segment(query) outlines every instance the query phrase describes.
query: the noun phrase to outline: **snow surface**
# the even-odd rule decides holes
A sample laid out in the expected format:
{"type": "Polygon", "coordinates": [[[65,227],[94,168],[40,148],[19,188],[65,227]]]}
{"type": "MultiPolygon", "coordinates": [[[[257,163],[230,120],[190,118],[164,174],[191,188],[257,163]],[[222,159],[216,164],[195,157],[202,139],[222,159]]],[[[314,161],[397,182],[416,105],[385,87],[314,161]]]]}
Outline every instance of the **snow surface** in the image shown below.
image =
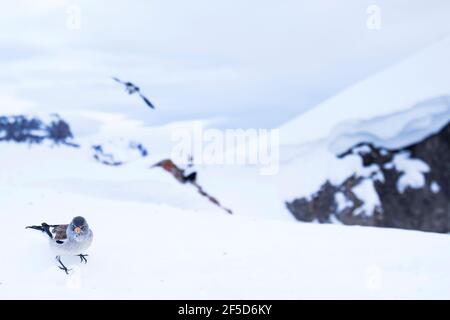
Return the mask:
{"type": "Polygon", "coordinates": [[[139,143],[134,141],[130,141],[123,138],[120,138],[116,140],[112,140],[108,139],[105,141],[96,141],[96,146],[101,146],[102,153],[100,154],[95,150],[93,149],[92,153],[97,155],[101,160],[112,162],[117,162],[124,163],[134,161],[139,158],[143,157],[141,150],[138,147],[139,143]]]}
{"type": "Polygon", "coordinates": [[[50,148],[37,146],[29,147],[2,143],[0,150],[4,156],[0,157],[0,167],[9,169],[0,171],[0,200],[5,229],[0,233],[3,257],[0,266],[0,299],[28,298],[85,299],[111,298],[138,299],[229,299],[370,298],[450,298],[450,257],[444,253],[450,248],[450,238],[446,235],[388,229],[296,223],[224,214],[161,170],[145,170],[146,160],[142,159],[125,166],[113,168],[96,163],[81,150],[65,147],[50,148]],[[25,230],[25,226],[46,221],[50,223],[66,223],[77,214],[86,217],[95,234],[93,245],[88,251],[88,264],[79,264],[79,257],[66,257],[62,259],[72,270],[68,277],[58,268],[45,236],[34,230],[25,230]]]}
{"type": "Polygon", "coordinates": [[[364,179],[361,183],[354,187],[352,190],[358,198],[364,200],[363,205],[357,208],[354,212],[355,216],[356,215],[372,216],[376,209],[381,209],[381,204],[380,200],[376,191],[372,179],[364,179]]]}
{"type": "Polygon", "coordinates": [[[425,183],[425,179],[424,174],[430,171],[429,167],[426,163],[419,159],[411,158],[409,152],[405,152],[398,154],[394,157],[393,162],[395,167],[401,174],[397,182],[397,187],[398,191],[402,193],[408,188],[420,188],[424,187],[425,183]]]}
{"type": "Polygon", "coordinates": [[[345,195],[341,192],[337,192],[335,195],[335,201],[337,205],[337,211],[340,212],[344,210],[345,208],[354,206],[353,205],[353,203],[351,200],[347,199],[345,195]]]}
{"type": "Polygon", "coordinates": [[[356,144],[362,141],[391,149],[401,148],[436,133],[448,123],[450,119],[450,96],[442,96],[421,102],[406,110],[368,120],[360,121],[347,121],[339,125],[332,130],[329,143],[331,151],[337,154],[344,152],[356,144]]]}
{"type": "Polygon", "coordinates": [[[434,193],[438,193],[440,192],[440,188],[439,184],[435,181],[433,181],[430,186],[432,192],[434,193]]]}

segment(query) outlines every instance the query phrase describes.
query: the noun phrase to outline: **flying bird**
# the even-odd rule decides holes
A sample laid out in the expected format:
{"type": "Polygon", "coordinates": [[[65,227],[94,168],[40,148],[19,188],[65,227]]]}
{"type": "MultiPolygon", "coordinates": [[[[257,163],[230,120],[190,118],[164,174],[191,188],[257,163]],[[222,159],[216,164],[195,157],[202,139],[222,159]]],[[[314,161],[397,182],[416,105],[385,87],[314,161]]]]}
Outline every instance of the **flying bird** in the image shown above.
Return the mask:
{"type": "Polygon", "coordinates": [[[60,264],[59,268],[69,274],[70,269],[65,266],[61,260],[61,255],[72,255],[80,257],[80,263],[82,262],[87,263],[87,254],[82,253],[91,245],[93,238],[93,233],[84,217],[79,216],[72,219],[71,224],[49,225],[46,223],[42,223],[41,226],[27,226],[26,229],[34,229],[42,232],[49,236],[50,246],[57,254],[56,259],[60,264]]]}
{"type": "Polygon", "coordinates": [[[115,77],[112,77],[112,79],[121,84],[125,86],[126,91],[130,94],[132,94],[137,93],[150,108],[155,109],[155,106],[140,92],[140,88],[130,82],[125,82],[115,77]]]}

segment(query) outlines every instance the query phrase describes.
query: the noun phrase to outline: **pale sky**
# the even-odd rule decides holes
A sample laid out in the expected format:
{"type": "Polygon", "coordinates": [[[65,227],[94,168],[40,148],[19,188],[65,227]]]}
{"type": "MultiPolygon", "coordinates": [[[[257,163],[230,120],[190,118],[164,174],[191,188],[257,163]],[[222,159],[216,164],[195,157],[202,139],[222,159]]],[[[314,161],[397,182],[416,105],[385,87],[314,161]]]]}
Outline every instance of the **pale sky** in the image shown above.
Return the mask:
{"type": "Polygon", "coordinates": [[[86,110],[122,113],[150,124],[158,124],[181,119],[214,118],[221,121],[216,124],[225,127],[273,127],[279,125],[345,88],[399,61],[450,33],[450,2],[446,0],[393,0],[377,1],[355,0],[340,1],[322,0],[241,1],[233,0],[141,0],[125,1],[87,0],[75,1],[53,0],[27,0],[9,1],[1,0],[0,23],[0,96],[12,96],[30,103],[34,110],[53,112],[68,110],[86,110]],[[155,111],[150,110],[135,96],[128,96],[120,86],[109,78],[113,75],[136,83],[157,107],[155,111]],[[367,8],[374,3],[381,9],[380,30],[367,29],[367,8]],[[72,30],[66,25],[79,9],[80,29],[72,30]]]}

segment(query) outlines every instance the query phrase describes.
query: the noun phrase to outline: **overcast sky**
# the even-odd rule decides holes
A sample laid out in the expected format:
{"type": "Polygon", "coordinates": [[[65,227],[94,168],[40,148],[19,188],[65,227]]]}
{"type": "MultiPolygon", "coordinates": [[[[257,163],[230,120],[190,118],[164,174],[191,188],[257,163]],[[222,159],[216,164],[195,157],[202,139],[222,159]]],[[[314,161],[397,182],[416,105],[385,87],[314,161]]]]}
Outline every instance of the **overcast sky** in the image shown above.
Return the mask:
{"type": "Polygon", "coordinates": [[[272,127],[280,124],[358,81],[399,61],[450,33],[450,0],[395,0],[377,1],[355,0],[312,0],[308,1],[294,0],[267,1],[261,0],[141,0],[122,1],[102,0],[67,1],[61,0],[27,0],[9,1],[1,0],[0,21],[0,97],[4,97],[0,112],[12,96],[27,102],[36,110],[54,112],[65,110],[91,110],[124,113],[152,125],[180,119],[216,118],[223,127],[272,127]],[[129,96],[111,79],[112,75],[137,83],[157,107],[157,111],[148,110],[137,97],[129,96]],[[381,28],[377,30],[367,28],[367,8],[374,3],[381,9],[381,28]],[[79,29],[69,27],[76,17],[80,9],[79,29]]]}

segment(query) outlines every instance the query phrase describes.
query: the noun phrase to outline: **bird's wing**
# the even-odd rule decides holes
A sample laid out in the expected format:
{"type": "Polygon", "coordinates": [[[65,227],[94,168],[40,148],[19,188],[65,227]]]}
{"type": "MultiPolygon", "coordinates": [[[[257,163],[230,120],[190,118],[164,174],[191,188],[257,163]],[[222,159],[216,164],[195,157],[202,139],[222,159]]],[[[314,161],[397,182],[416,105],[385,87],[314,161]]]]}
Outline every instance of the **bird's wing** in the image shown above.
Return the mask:
{"type": "Polygon", "coordinates": [[[154,105],[143,95],[140,93],[139,94],[140,96],[144,101],[150,108],[155,109],[154,105]]]}
{"type": "Polygon", "coordinates": [[[57,225],[53,226],[52,233],[54,235],[53,239],[56,240],[65,240],[67,239],[67,235],[66,231],[68,226],[67,224],[63,225],[57,225]]]}
{"type": "Polygon", "coordinates": [[[112,79],[119,83],[124,84],[125,86],[125,82],[124,82],[119,79],[115,77],[112,77],[112,79]]]}
{"type": "Polygon", "coordinates": [[[41,226],[37,226],[35,225],[31,226],[27,226],[26,229],[32,229],[44,232],[45,233],[51,238],[53,239],[53,236],[49,229],[51,227],[48,224],[44,223],[42,223],[41,226]]]}

